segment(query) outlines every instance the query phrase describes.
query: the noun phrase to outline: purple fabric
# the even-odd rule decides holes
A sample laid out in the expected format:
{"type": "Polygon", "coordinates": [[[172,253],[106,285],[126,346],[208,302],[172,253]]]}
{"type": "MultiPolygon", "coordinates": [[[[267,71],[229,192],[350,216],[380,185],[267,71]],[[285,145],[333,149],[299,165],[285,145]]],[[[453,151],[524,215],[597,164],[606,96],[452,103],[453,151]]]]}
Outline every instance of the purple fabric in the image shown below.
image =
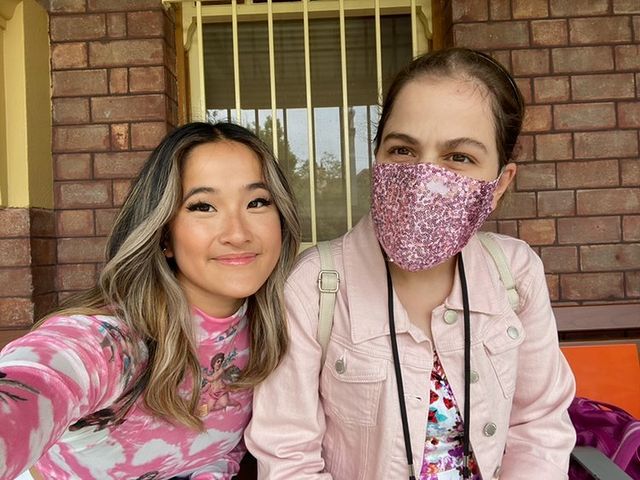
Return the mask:
{"type": "MultiPolygon", "coordinates": [[[[576,397],[569,408],[569,413],[577,434],[577,446],[591,446],[597,448],[634,479],[640,479],[640,421],[625,411],[616,406],[584,398],[576,397]]],[[[570,480],[582,480],[591,478],[578,463],[572,461],[569,473],[570,480]]]]}

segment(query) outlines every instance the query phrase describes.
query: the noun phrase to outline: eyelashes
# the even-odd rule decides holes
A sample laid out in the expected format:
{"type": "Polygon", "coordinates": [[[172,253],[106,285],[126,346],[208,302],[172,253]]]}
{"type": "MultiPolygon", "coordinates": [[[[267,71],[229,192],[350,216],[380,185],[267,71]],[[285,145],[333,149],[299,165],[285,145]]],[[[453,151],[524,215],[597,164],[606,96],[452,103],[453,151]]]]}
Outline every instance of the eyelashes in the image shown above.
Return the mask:
{"type": "MultiPolygon", "coordinates": [[[[209,203],[200,201],[198,201],[187,204],[186,209],[191,212],[205,212],[203,213],[215,212],[217,211],[215,207],[209,203]]],[[[258,197],[250,201],[247,205],[247,209],[265,208],[272,205],[273,203],[271,199],[262,197],[258,197]]]]}

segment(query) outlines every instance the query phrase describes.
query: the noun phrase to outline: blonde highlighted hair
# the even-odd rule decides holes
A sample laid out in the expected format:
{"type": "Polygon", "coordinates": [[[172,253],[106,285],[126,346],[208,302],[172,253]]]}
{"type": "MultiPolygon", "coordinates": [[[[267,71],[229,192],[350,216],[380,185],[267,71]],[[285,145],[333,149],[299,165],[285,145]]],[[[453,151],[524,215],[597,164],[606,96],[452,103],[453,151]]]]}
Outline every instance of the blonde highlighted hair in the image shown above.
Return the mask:
{"type": "Polygon", "coordinates": [[[95,288],[71,299],[60,313],[92,313],[109,311],[145,340],[149,351],[149,365],[132,388],[128,390],[117,403],[126,407],[116,412],[116,421],[122,419],[137,396],[141,394],[148,410],[159,417],[198,429],[203,427],[196,411],[199,401],[200,371],[190,309],[183,291],[176,280],[173,269],[163,254],[162,246],[167,234],[167,227],[182,199],[181,176],[184,161],[195,146],[211,142],[228,141],[241,143],[251,149],[260,160],[265,181],[280,215],[282,235],[282,250],[275,268],[261,288],[248,299],[248,313],[251,335],[251,349],[248,364],[233,388],[251,387],[263,380],[280,362],[288,343],[283,295],[284,282],[297,254],[300,240],[300,227],[292,191],[283,173],[266,145],[245,128],[229,123],[210,124],[197,122],[179,127],[165,138],[147,160],[115,222],[107,247],[106,263],[95,288]],[[188,398],[184,399],[178,394],[178,386],[188,375],[194,379],[193,388],[188,398]]]}

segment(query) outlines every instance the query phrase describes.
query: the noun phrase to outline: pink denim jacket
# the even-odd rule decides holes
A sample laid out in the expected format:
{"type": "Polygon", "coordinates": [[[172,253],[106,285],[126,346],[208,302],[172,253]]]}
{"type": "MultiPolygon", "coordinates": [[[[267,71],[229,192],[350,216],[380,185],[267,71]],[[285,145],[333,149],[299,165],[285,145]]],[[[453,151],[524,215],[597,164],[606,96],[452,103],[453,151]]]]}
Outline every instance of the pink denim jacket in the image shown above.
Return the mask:
{"type": "MultiPolygon", "coordinates": [[[[284,479],[386,480],[407,479],[408,475],[389,336],[385,269],[383,257],[372,228],[370,217],[365,217],[354,229],[332,243],[332,251],[341,282],[335,308],[334,323],[324,365],[320,366],[321,348],[317,341],[319,260],[316,248],[303,254],[288,281],[285,291],[291,342],[289,351],[276,371],[255,389],[253,418],[245,434],[247,446],[258,459],[260,479],[284,479]]],[[[549,301],[542,262],[523,241],[495,234],[507,258],[521,298],[517,316],[511,308],[494,263],[475,236],[463,250],[471,311],[471,444],[483,478],[566,480],[569,458],[576,436],[566,410],[576,390],[573,375],[558,347],[555,319],[549,301]]],[[[410,322],[405,310],[395,296],[396,327],[416,472],[421,468],[429,403],[429,382],[435,347],[461,411],[464,404],[462,299],[458,276],[446,301],[432,311],[430,337],[410,322]]]]}

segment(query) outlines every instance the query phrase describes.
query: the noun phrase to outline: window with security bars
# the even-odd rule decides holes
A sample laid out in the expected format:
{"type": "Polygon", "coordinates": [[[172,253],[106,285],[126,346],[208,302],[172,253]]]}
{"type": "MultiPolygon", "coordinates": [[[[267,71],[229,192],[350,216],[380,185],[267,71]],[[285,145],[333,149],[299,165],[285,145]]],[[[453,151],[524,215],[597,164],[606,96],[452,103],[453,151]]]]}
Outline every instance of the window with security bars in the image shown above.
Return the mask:
{"type": "Polygon", "coordinates": [[[198,53],[189,52],[191,119],[237,122],[254,131],[274,150],[294,189],[301,217],[305,245],[339,236],[359,220],[369,209],[370,169],[374,158],[373,144],[379,112],[380,96],[395,73],[410,60],[416,51],[416,29],[426,39],[426,17],[421,7],[393,0],[393,8],[378,3],[376,16],[373,4],[382,0],[347,1],[307,0],[306,6],[303,2],[254,2],[250,4],[236,2],[219,5],[183,8],[184,29],[202,37],[197,43],[187,38],[186,44],[197,45],[198,53]],[[418,25],[416,12],[421,15],[422,22],[418,25]],[[199,22],[197,30],[192,25],[194,19],[199,22]]]}

